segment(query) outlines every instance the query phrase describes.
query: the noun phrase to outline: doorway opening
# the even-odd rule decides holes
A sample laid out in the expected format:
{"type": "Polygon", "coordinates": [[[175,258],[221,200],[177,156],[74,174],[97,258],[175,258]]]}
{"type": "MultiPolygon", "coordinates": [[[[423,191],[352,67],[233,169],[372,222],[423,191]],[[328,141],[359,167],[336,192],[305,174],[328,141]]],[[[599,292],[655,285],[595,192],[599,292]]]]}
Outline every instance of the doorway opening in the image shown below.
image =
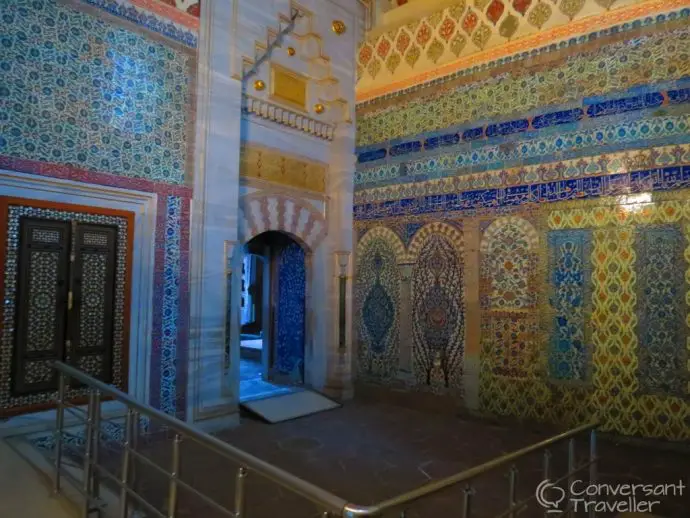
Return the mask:
{"type": "Polygon", "coordinates": [[[256,400],[294,392],[304,383],[305,350],[306,280],[305,251],[300,244],[283,232],[269,231],[256,236],[245,245],[242,272],[240,362],[240,401],[256,400]]]}

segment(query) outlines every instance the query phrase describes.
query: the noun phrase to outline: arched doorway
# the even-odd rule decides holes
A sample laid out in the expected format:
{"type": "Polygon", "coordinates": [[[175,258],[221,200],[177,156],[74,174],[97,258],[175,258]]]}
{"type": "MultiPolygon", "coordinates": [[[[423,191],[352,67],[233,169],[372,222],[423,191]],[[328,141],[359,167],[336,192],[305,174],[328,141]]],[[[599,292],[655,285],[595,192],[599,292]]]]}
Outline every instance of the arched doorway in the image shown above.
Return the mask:
{"type": "Polygon", "coordinates": [[[245,245],[242,274],[240,372],[240,397],[242,401],[275,395],[288,390],[290,386],[304,384],[306,317],[306,276],[305,251],[301,244],[286,233],[275,231],[267,231],[254,237],[245,245]]]}

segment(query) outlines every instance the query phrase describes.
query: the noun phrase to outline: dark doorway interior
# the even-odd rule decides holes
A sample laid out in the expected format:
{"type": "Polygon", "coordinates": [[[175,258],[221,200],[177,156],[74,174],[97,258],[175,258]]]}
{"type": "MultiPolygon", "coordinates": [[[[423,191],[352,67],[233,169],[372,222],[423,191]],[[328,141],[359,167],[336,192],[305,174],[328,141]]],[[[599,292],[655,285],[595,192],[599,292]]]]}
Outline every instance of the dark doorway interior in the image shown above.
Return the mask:
{"type": "Polygon", "coordinates": [[[285,233],[270,231],[261,234],[246,244],[242,275],[241,320],[241,346],[240,350],[241,366],[240,398],[244,400],[270,396],[288,386],[301,385],[304,381],[305,305],[306,274],[304,249],[299,244],[285,233]]]}

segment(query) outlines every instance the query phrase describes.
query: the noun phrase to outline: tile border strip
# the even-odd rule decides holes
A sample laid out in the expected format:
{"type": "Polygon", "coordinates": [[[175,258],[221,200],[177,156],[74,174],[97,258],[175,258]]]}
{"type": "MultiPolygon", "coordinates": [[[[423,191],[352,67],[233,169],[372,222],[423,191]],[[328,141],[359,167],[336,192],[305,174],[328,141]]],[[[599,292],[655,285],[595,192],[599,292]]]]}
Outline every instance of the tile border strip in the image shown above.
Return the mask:
{"type": "Polygon", "coordinates": [[[188,47],[196,49],[198,42],[197,28],[191,28],[184,24],[178,25],[179,21],[174,22],[167,18],[161,9],[150,11],[139,4],[154,4],[151,0],[104,0],[79,0],[80,3],[102,10],[112,15],[176,41],[188,47]]]}
{"type": "Polygon", "coordinates": [[[431,195],[372,203],[357,204],[352,208],[355,221],[372,220],[394,217],[449,212],[461,212],[485,209],[509,209],[528,204],[535,204],[616,196],[690,188],[690,165],[682,165],[639,170],[626,173],[563,180],[527,185],[465,191],[458,193],[431,195]]]}

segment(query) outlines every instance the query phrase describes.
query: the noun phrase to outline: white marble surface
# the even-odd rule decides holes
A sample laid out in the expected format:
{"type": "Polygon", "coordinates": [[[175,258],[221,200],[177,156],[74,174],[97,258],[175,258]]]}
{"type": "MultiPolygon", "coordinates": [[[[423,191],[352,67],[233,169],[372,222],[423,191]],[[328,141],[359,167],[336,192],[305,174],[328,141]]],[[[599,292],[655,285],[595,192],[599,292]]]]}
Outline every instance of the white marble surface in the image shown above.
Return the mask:
{"type": "Polygon", "coordinates": [[[4,518],[76,518],[77,515],[74,508],[62,499],[53,497],[50,480],[35,470],[17,453],[4,441],[0,439],[0,516],[4,518]]]}

